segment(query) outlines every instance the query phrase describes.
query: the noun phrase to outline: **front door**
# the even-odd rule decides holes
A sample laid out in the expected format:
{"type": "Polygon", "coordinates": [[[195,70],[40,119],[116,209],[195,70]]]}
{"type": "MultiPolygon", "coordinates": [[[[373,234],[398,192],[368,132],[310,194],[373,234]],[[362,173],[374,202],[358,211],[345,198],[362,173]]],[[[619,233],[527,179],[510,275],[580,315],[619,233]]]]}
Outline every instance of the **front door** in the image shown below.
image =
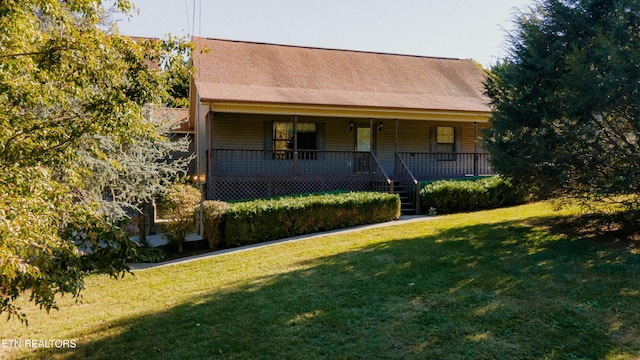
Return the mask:
{"type": "Polygon", "coordinates": [[[355,138],[356,145],[355,147],[357,152],[355,155],[355,170],[354,168],[356,174],[369,174],[371,166],[371,159],[370,155],[372,142],[371,133],[371,127],[357,127],[356,130],[356,140],[355,138]]]}

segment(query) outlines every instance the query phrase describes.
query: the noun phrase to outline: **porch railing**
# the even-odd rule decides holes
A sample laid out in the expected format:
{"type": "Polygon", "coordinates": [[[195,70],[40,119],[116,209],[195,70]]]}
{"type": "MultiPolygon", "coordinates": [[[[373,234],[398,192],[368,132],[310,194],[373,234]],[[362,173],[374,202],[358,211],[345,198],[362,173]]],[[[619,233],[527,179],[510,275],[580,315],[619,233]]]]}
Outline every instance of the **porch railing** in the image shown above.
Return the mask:
{"type": "Polygon", "coordinates": [[[226,149],[209,150],[209,174],[213,176],[306,176],[321,175],[325,176],[338,175],[364,175],[378,173],[382,168],[377,160],[372,158],[371,152],[342,151],[292,150],[248,150],[226,149]]]}
{"type": "Polygon", "coordinates": [[[417,178],[429,178],[490,175],[493,173],[489,162],[489,155],[484,153],[431,153],[409,152],[401,152],[398,156],[417,178]]]}
{"type": "Polygon", "coordinates": [[[369,152],[341,151],[304,151],[216,149],[207,151],[208,163],[207,172],[208,176],[207,187],[208,198],[228,200],[249,198],[278,196],[290,194],[339,190],[363,191],[371,189],[393,193],[393,182],[373,153],[369,152]]]}

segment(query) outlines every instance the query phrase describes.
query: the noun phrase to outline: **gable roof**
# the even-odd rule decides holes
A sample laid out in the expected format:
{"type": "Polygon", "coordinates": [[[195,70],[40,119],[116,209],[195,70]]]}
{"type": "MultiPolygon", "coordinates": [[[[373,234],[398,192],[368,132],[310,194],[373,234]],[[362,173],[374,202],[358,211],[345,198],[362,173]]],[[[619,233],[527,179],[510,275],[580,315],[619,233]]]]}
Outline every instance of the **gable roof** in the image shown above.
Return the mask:
{"type": "Polygon", "coordinates": [[[452,59],[304,47],[224,40],[194,37],[193,41],[199,49],[209,49],[209,52],[193,51],[193,63],[196,68],[194,83],[201,100],[213,102],[263,103],[329,106],[343,106],[444,111],[490,112],[488,100],[483,93],[484,71],[471,60],[452,59]]]}
{"type": "Polygon", "coordinates": [[[192,125],[188,122],[189,116],[189,108],[162,108],[158,109],[154,108],[151,113],[154,117],[167,119],[173,125],[170,132],[178,134],[190,134],[194,133],[194,129],[192,125]]]}
{"type": "Polygon", "coordinates": [[[173,114],[173,119],[172,123],[178,125],[174,127],[172,132],[175,133],[187,134],[194,133],[194,129],[188,121],[189,115],[189,108],[169,108],[164,110],[172,114],[173,114]]]}

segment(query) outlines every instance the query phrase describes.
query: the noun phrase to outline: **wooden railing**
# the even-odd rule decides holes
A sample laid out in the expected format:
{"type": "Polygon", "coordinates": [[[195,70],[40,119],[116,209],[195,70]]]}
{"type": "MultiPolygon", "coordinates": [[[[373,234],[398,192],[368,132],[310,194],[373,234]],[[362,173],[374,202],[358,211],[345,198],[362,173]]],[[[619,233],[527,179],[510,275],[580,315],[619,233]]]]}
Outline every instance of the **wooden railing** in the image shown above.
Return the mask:
{"type": "Polygon", "coordinates": [[[420,197],[419,193],[420,189],[420,183],[414,175],[410,168],[407,165],[399,153],[395,152],[395,167],[396,181],[398,181],[403,188],[407,190],[413,206],[416,211],[416,213],[420,213],[420,197]]]}
{"type": "Polygon", "coordinates": [[[289,150],[248,150],[226,149],[215,149],[209,151],[209,174],[216,176],[271,176],[354,175],[376,174],[376,168],[383,171],[377,159],[373,159],[370,152],[343,151],[289,150]]]}
{"type": "Polygon", "coordinates": [[[394,183],[388,175],[373,152],[370,153],[372,163],[376,164],[375,165],[375,169],[372,174],[372,185],[375,190],[392,194],[394,193],[394,183]]]}
{"type": "Polygon", "coordinates": [[[432,153],[404,152],[397,155],[417,178],[432,178],[466,176],[490,175],[493,173],[489,162],[489,155],[484,153],[432,153]]]}
{"type": "MultiPolygon", "coordinates": [[[[209,151],[208,157],[209,161],[209,174],[213,176],[310,176],[319,175],[323,176],[340,175],[379,175],[381,181],[386,182],[390,177],[372,152],[343,151],[291,150],[257,150],[215,149],[209,151]]],[[[395,175],[401,177],[411,173],[411,178],[420,179],[492,174],[488,154],[480,153],[433,153],[404,152],[395,154],[395,175]]]]}

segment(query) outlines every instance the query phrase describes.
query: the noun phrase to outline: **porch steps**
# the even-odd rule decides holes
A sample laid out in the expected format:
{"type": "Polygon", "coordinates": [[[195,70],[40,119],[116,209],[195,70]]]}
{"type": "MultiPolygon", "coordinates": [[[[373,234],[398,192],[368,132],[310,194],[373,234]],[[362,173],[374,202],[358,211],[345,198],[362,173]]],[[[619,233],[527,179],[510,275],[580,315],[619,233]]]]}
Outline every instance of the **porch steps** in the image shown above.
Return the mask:
{"type": "Polygon", "coordinates": [[[401,204],[401,215],[417,215],[416,207],[412,199],[408,190],[403,186],[396,182],[394,185],[394,192],[400,196],[401,204]]]}

